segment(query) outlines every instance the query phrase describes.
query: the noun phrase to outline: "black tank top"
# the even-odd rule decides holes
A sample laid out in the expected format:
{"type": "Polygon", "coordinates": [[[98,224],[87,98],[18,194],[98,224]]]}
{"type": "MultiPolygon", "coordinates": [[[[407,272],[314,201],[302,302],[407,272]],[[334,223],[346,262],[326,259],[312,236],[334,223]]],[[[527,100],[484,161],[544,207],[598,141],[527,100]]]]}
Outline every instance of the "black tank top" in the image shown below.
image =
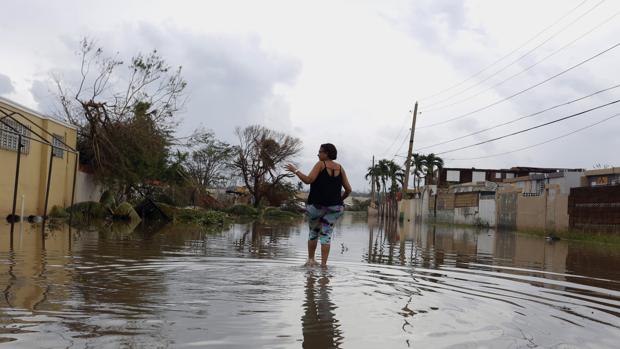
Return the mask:
{"type": "Polygon", "coordinates": [[[310,191],[307,203],[310,204],[315,204],[327,206],[342,205],[343,201],[341,198],[341,192],[343,184],[342,177],[342,169],[340,168],[340,173],[336,176],[329,175],[326,164],[325,163],[325,168],[320,172],[314,182],[310,186],[310,191]]]}

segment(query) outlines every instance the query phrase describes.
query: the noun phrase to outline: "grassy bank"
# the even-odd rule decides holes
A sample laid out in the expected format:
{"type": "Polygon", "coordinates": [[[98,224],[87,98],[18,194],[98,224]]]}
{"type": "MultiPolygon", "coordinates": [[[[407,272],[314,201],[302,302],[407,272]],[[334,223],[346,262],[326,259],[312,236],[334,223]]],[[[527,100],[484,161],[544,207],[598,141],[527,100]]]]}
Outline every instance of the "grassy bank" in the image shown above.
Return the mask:
{"type": "MultiPolygon", "coordinates": [[[[560,240],[579,241],[592,242],[610,244],[616,244],[620,245],[620,234],[616,233],[583,231],[566,229],[566,230],[553,231],[541,229],[520,229],[518,230],[508,230],[522,234],[543,237],[553,236],[562,239],[560,240]]],[[[479,225],[464,224],[441,222],[427,222],[428,224],[436,226],[456,228],[460,228],[481,230],[492,229],[491,227],[479,225]]],[[[502,231],[502,229],[497,229],[498,231],[502,231]]]]}
{"type": "Polygon", "coordinates": [[[581,241],[602,243],[611,244],[616,244],[620,245],[620,234],[616,233],[596,232],[588,232],[576,230],[545,231],[542,229],[522,229],[517,231],[519,233],[541,237],[554,236],[564,240],[581,241]]]}
{"type": "Polygon", "coordinates": [[[225,210],[226,213],[241,221],[255,220],[273,222],[280,222],[294,221],[303,218],[303,213],[297,211],[292,209],[283,209],[275,207],[261,207],[257,208],[247,205],[236,205],[225,210]]]}

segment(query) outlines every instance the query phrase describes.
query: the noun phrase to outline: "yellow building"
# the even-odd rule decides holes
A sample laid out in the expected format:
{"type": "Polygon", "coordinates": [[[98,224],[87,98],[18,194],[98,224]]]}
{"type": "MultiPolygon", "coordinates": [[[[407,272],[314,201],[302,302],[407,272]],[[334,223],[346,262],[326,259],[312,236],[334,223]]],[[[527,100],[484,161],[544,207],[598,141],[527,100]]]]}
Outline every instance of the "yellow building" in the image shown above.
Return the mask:
{"type": "Polygon", "coordinates": [[[48,174],[50,159],[50,153],[53,149],[52,171],[48,205],[48,212],[54,206],[68,207],[71,203],[76,155],[71,149],[75,149],[76,145],[77,130],[74,126],[41,114],[7,99],[0,97],[0,215],[2,219],[12,212],[16,168],[18,136],[16,132],[22,133],[22,153],[21,157],[16,205],[16,214],[20,215],[22,204],[24,208],[24,215],[42,215],[44,210],[48,174]]]}

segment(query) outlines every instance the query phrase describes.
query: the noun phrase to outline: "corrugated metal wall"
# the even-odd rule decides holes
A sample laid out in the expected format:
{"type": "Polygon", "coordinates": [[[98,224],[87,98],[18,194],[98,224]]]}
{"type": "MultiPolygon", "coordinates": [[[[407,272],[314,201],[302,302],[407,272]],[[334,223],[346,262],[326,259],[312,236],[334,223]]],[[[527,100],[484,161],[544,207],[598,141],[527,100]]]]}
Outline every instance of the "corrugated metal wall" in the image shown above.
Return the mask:
{"type": "Polygon", "coordinates": [[[455,194],[454,203],[454,207],[458,208],[467,207],[478,207],[478,203],[479,193],[477,192],[467,192],[465,193],[457,193],[455,194]]]}
{"type": "Polygon", "coordinates": [[[453,193],[439,192],[436,199],[437,201],[437,210],[450,210],[454,209],[454,206],[455,196],[453,193]]]}
{"type": "Polygon", "coordinates": [[[608,226],[616,229],[620,229],[620,186],[606,186],[602,187],[588,187],[572,188],[570,192],[568,207],[569,213],[569,223],[571,228],[581,228],[589,226],[608,226]]]}

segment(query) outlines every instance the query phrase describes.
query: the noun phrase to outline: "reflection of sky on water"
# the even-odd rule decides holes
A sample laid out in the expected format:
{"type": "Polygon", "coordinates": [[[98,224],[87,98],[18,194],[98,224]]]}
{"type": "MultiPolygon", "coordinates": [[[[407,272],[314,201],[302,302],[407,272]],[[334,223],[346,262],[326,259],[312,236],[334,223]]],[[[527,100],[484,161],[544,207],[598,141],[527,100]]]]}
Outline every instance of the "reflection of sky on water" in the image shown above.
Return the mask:
{"type": "MultiPolygon", "coordinates": [[[[48,233],[44,241],[38,227],[26,227],[21,235],[16,228],[12,250],[7,242],[0,244],[0,290],[0,341],[16,340],[26,347],[48,342],[51,348],[74,343],[74,347],[151,345],[160,346],[271,347],[404,347],[416,345],[440,347],[458,344],[500,346],[537,344],[551,347],[560,336],[567,343],[591,342],[603,346],[618,339],[620,288],[620,251],[613,246],[562,241],[549,243],[537,237],[506,232],[437,226],[368,223],[363,215],[346,214],[336,227],[328,272],[301,267],[306,255],[307,224],[292,225],[261,223],[237,224],[222,232],[208,232],[198,227],[167,226],[159,230],[117,225],[70,232],[66,226],[48,233]]],[[[0,226],[0,240],[8,242],[8,225],[0,226]]]]}

